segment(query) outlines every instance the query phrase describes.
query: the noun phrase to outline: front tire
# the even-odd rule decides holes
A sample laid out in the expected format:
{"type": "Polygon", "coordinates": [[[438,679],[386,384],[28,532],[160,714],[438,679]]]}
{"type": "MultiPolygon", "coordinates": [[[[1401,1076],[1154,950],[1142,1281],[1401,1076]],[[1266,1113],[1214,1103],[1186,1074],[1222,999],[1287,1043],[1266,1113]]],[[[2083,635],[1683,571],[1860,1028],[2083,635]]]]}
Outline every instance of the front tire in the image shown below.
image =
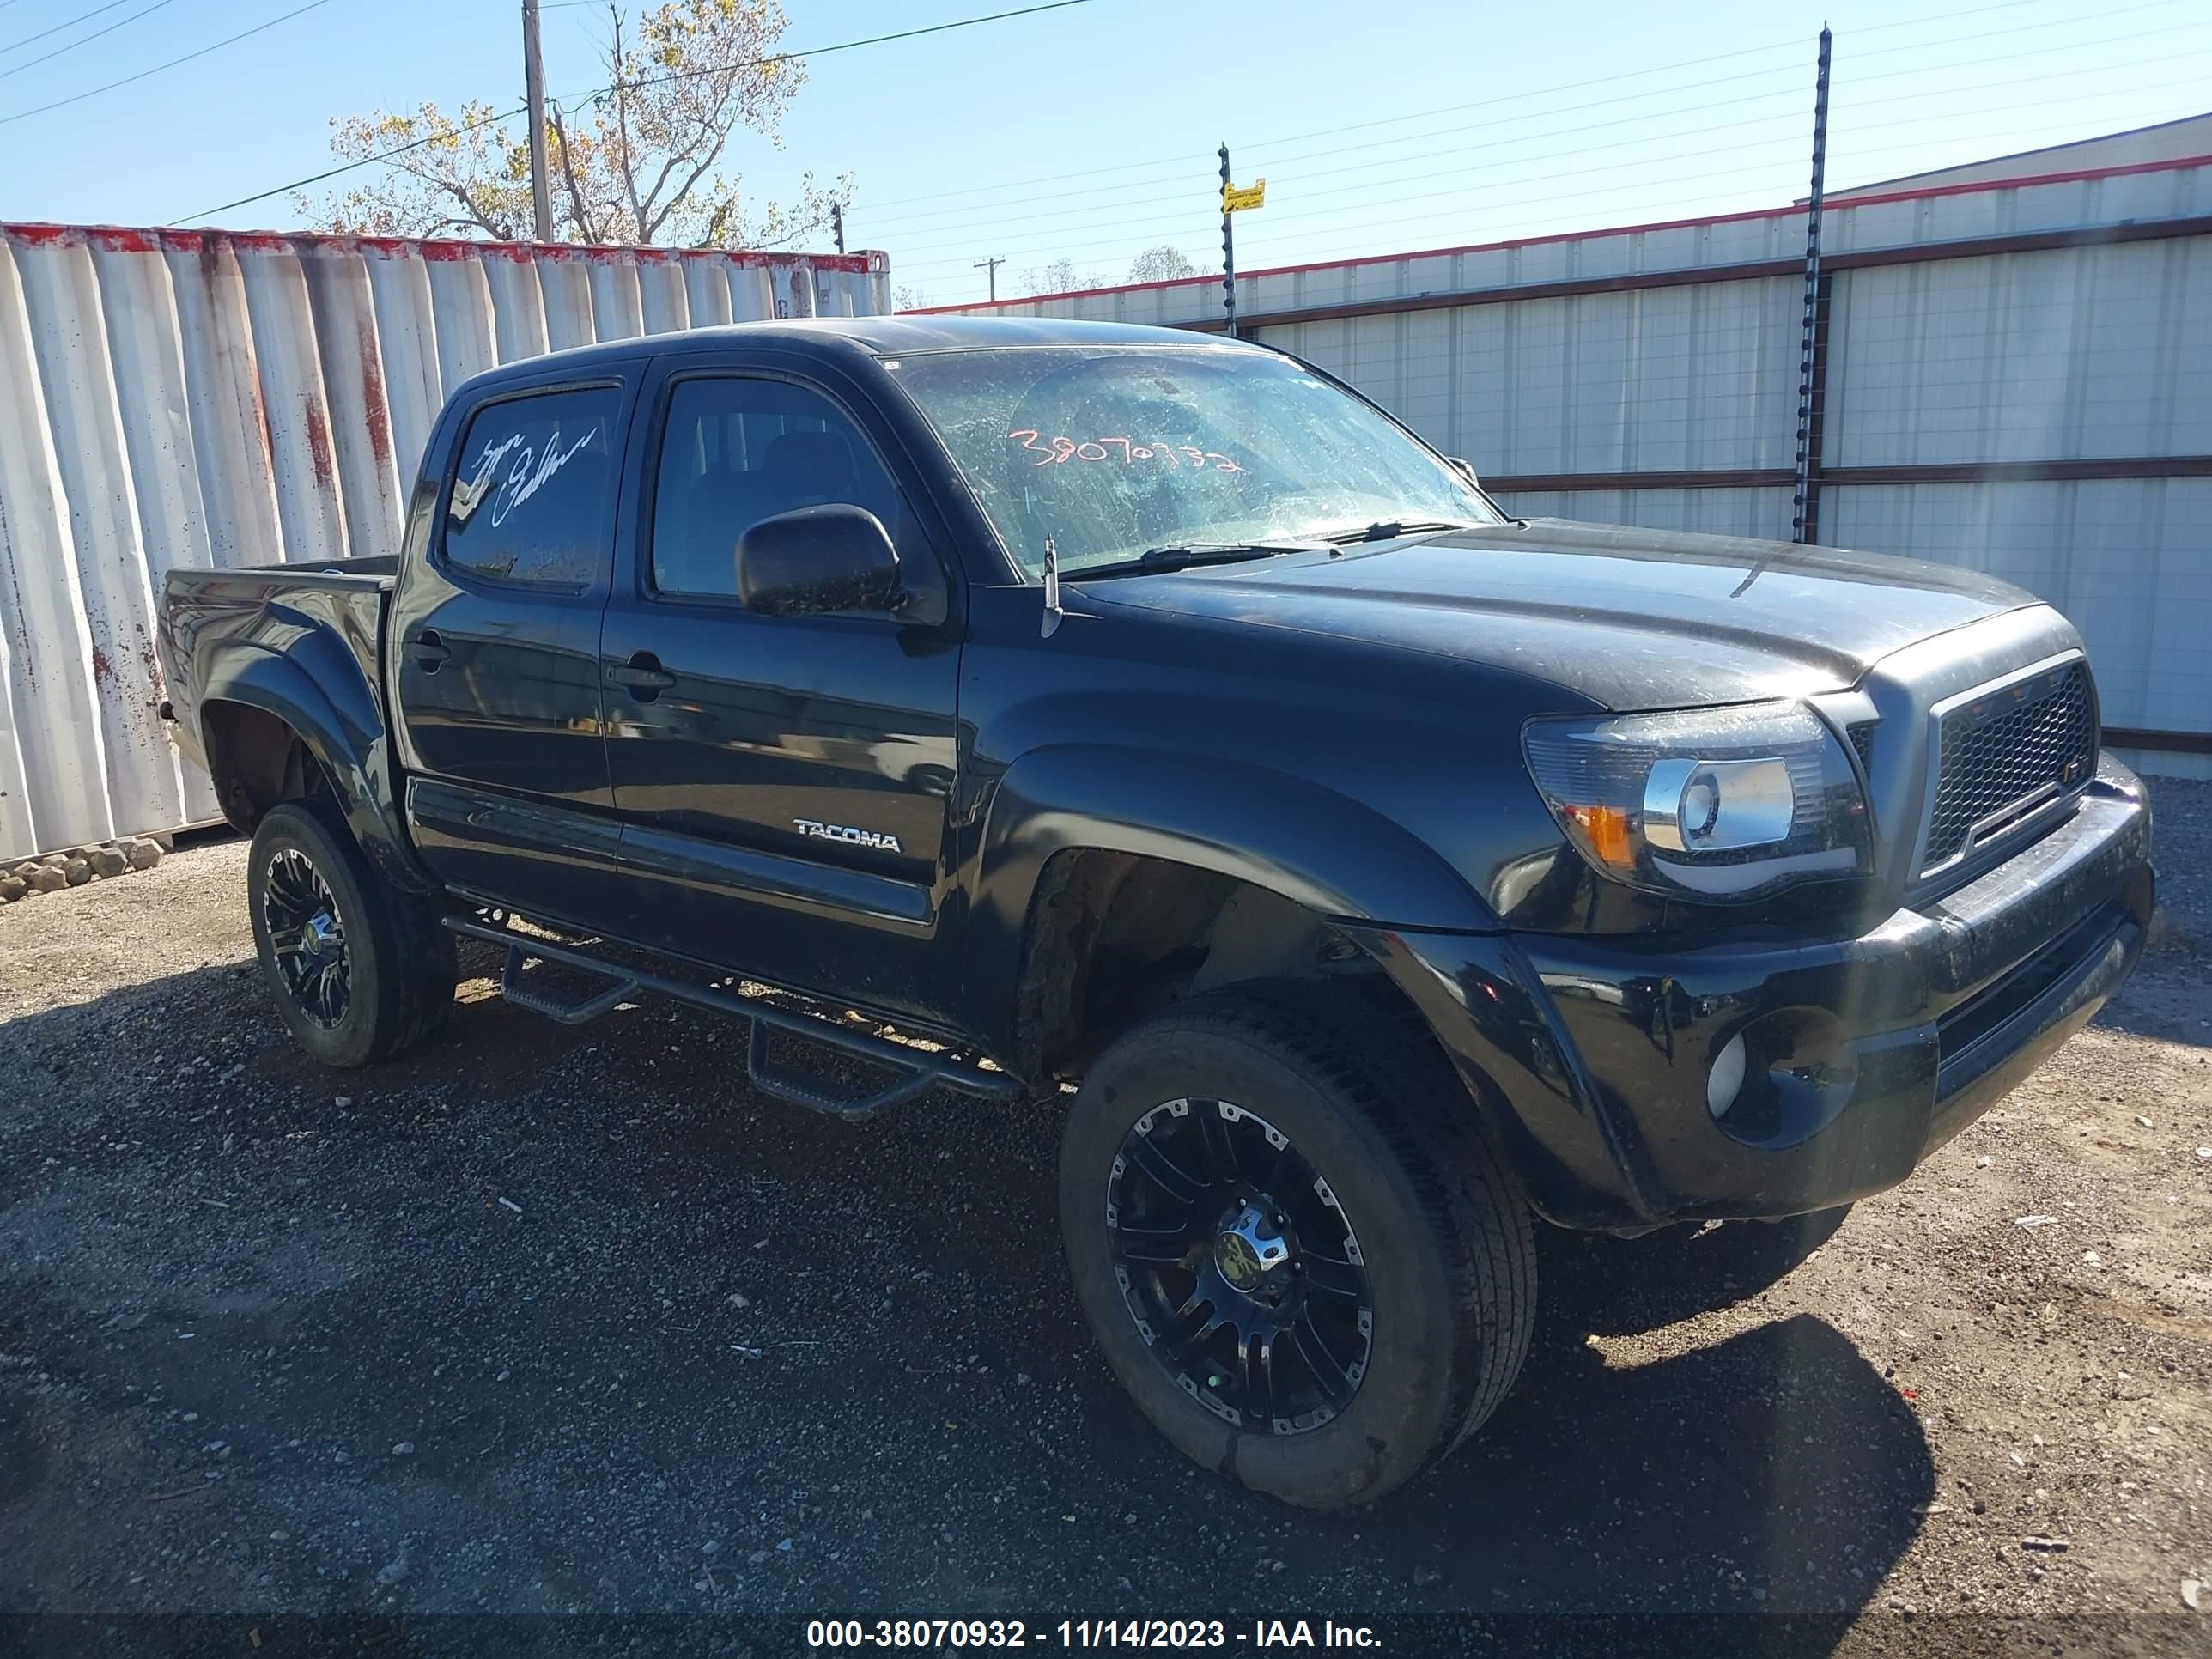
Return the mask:
{"type": "Polygon", "coordinates": [[[259,963],[295,1039],[313,1058],[332,1067],[351,1069],[392,1056],[427,1039],[450,1013],[458,975],[454,936],[441,927],[433,902],[395,889],[378,878],[341,820],[318,805],[293,800],[271,808],[256,829],[249,854],[248,899],[259,963]]]}
{"type": "Polygon", "coordinates": [[[1515,1182],[1474,1120],[1476,1104],[1439,1054],[1353,1030],[1338,1009],[1224,994],[1182,1004],[1124,1034],[1088,1070],[1063,1133],[1060,1213],[1075,1289],[1105,1358],[1146,1416],[1190,1458],[1299,1507],[1331,1509],[1372,1503],[1402,1486],[1456,1445],[1496,1409],[1522,1367],[1534,1321],[1535,1274],[1532,1225],[1515,1182]]]}

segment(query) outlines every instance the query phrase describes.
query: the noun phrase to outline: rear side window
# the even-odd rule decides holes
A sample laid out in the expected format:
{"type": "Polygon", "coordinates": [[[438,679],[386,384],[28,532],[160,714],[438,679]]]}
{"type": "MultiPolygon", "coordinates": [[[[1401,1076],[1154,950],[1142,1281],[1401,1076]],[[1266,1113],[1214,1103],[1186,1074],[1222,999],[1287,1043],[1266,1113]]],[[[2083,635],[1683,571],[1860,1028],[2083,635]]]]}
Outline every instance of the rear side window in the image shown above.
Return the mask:
{"type": "Polygon", "coordinates": [[[734,551],[738,536],[760,520],[812,505],[844,504],[862,507],[878,516],[896,542],[902,541],[901,504],[896,486],[867,441],[838,408],[817,392],[782,381],[709,376],[678,382],[672,392],[657,472],[652,546],[653,586],[671,595],[732,597],[736,592],[734,551]]]}
{"type": "Polygon", "coordinates": [[[613,441],[622,400],[617,387],[591,387],[509,398],[487,404],[472,415],[463,439],[443,524],[443,561],[460,574],[489,581],[583,588],[595,582],[610,562],[611,510],[617,471],[613,441]]]}

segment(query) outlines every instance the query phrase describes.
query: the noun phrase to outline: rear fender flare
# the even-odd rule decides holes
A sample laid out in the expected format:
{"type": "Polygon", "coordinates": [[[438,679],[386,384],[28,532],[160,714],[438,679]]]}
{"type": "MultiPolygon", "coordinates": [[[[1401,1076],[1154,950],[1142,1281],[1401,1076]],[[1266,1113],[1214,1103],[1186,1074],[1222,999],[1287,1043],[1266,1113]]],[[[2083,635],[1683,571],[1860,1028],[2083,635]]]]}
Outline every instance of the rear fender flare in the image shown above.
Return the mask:
{"type": "Polygon", "coordinates": [[[204,672],[201,716],[204,727],[216,708],[225,703],[258,709],[283,722],[329,778],[347,825],[381,874],[405,890],[425,893],[435,889],[400,836],[396,804],[385,781],[390,777],[389,736],[380,709],[349,650],[324,630],[310,627],[277,647],[260,641],[234,642],[221,651],[204,672]]]}

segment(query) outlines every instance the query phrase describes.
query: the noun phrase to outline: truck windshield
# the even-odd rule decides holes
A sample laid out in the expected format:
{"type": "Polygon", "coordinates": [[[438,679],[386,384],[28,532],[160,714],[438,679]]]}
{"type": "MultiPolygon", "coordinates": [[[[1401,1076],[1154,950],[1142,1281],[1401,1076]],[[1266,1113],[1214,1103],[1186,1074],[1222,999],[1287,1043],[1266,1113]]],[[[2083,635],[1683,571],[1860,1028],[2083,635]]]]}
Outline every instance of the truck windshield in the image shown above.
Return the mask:
{"type": "Polygon", "coordinates": [[[1285,357],[1234,347],[1170,346],[961,350],[915,354],[890,365],[953,457],[1009,550],[1033,577],[1042,571],[1048,536],[1064,573],[1133,560],[1152,549],[1310,541],[1355,536],[1373,524],[1498,523],[1500,517],[1461,474],[1370,407],[1285,357]]]}

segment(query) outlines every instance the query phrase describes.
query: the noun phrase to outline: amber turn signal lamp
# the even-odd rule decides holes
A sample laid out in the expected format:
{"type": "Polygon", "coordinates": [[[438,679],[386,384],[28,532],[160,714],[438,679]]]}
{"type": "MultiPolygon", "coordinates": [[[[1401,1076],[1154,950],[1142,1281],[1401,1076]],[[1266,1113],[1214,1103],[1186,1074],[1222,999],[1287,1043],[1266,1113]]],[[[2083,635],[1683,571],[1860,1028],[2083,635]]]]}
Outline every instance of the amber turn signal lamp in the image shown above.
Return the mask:
{"type": "Polygon", "coordinates": [[[1632,867],[1636,860],[1626,813],[1609,806],[1576,806],[1567,807],[1567,813],[1582,830],[1594,852],[1608,866],[1625,871],[1632,867]]]}

